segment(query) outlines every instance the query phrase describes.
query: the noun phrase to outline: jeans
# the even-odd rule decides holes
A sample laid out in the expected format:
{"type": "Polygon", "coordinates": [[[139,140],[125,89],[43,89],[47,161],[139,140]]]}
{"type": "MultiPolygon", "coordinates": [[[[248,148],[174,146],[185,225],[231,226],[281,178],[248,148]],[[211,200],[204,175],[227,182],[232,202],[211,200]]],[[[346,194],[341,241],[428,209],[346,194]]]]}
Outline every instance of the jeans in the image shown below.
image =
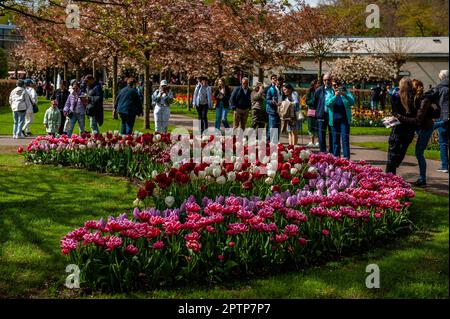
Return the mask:
{"type": "Polygon", "coordinates": [[[279,116],[278,113],[268,113],[268,117],[267,134],[267,142],[271,142],[270,137],[271,139],[271,134],[270,130],[272,129],[276,129],[277,131],[277,139],[272,142],[277,143],[279,139],[281,126],[281,121],[279,116]]]}
{"type": "Polygon", "coordinates": [[[217,106],[216,109],[216,113],[215,128],[219,130],[220,130],[221,126],[221,124],[222,122],[225,128],[229,128],[230,126],[227,120],[227,114],[228,116],[229,109],[222,106],[217,106]]]}
{"type": "Polygon", "coordinates": [[[91,133],[94,134],[100,134],[100,131],[97,120],[96,119],[94,116],[89,116],[90,124],[91,133]]]}
{"type": "Polygon", "coordinates": [[[422,130],[422,129],[417,131],[418,136],[415,150],[415,154],[418,161],[419,167],[420,176],[420,180],[425,181],[426,181],[426,173],[427,165],[426,160],[424,156],[424,152],[427,146],[433,132],[433,129],[426,130],[422,130]]]}
{"type": "Polygon", "coordinates": [[[343,157],[350,160],[350,141],[349,137],[350,131],[350,125],[346,119],[335,120],[332,127],[333,151],[333,155],[340,158],[341,152],[341,141],[342,139],[343,157]]]}
{"type": "Polygon", "coordinates": [[[34,116],[33,109],[30,109],[26,111],[25,116],[25,122],[22,129],[25,133],[29,133],[30,131],[30,124],[32,124],[34,120],[34,116]]]}
{"type": "Polygon", "coordinates": [[[80,135],[85,131],[85,116],[84,114],[74,113],[72,117],[73,118],[66,117],[66,123],[64,129],[64,131],[66,131],[68,136],[71,137],[76,123],[78,122],[79,129],[80,135]]]}
{"type": "Polygon", "coordinates": [[[332,154],[332,135],[331,128],[329,125],[328,116],[329,115],[325,114],[323,119],[317,119],[317,124],[318,136],[320,148],[320,152],[325,153],[327,152],[326,142],[327,130],[328,128],[328,141],[329,145],[328,152],[332,154]]]}
{"type": "Polygon", "coordinates": [[[168,125],[170,116],[170,108],[166,106],[162,106],[156,105],[154,111],[155,131],[156,132],[163,133],[167,133],[168,129],[168,125]]]}
{"type": "Polygon", "coordinates": [[[197,106],[198,118],[200,122],[201,126],[201,132],[203,133],[204,130],[208,129],[208,118],[207,120],[208,105],[206,104],[201,104],[197,106]]]}
{"type": "Polygon", "coordinates": [[[60,111],[61,117],[61,124],[59,128],[58,129],[58,133],[61,135],[67,132],[64,129],[66,120],[66,116],[65,116],[63,111],[60,111]]]}
{"type": "Polygon", "coordinates": [[[440,120],[436,121],[434,125],[433,130],[437,129],[439,134],[440,155],[441,163],[441,169],[448,169],[449,148],[448,146],[449,142],[448,129],[448,122],[447,125],[444,121],[440,120]]]}
{"type": "Polygon", "coordinates": [[[13,137],[16,138],[20,136],[23,136],[22,131],[22,130],[25,120],[26,111],[14,111],[13,114],[14,121],[13,130],[13,137]]]}
{"type": "Polygon", "coordinates": [[[377,110],[378,110],[379,106],[379,104],[380,102],[375,100],[371,100],[371,105],[372,111],[377,110]]]}
{"type": "Polygon", "coordinates": [[[136,116],[122,113],[119,113],[121,120],[121,127],[120,134],[125,135],[129,135],[133,133],[133,129],[135,122],[136,116]]]}

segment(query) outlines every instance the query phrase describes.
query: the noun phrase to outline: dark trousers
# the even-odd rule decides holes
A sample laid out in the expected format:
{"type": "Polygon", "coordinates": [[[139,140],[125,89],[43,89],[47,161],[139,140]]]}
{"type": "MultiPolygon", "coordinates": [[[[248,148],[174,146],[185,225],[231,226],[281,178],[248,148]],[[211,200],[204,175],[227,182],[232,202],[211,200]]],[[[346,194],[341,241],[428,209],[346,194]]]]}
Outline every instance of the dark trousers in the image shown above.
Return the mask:
{"type": "Polygon", "coordinates": [[[328,131],[328,142],[329,146],[328,149],[328,153],[332,153],[333,152],[332,147],[332,133],[331,128],[329,125],[329,121],[328,114],[325,113],[323,119],[317,119],[318,136],[320,148],[320,152],[325,153],[327,152],[327,145],[326,147],[327,141],[326,143],[327,129],[328,131]]]}
{"type": "Polygon", "coordinates": [[[340,158],[341,152],[341,141],[342,139],[343,157],[350,160],[350,141],[349,137],[350,131],[350,125],[346,119],[333,120],[332,132],[332,136],[333,142],[332,146],[333,150],[333,155],[340,158]]]}
{"type": "Polygon", "coordinates": [[[198,116],[201,126],[201,132],[202,132],[207,129],[208,129],[208,118],[207,120],[208,105],[206,104],[199,104],[197,108],[198,116]]]}
{"type": "Polygon", "coordinates": [[[64,112],[61,110],[60,109],[61,117],[61,124],[58,129],[58,133],[61,135],[65,133],[66,133],[68,132],[64,132],[64,128],[66,120],[66,116],[64,116],[64,112]]]}
{"type": "Polygon", "coordinates": [[[415,131],[414,128],[405,127],[405,126],[401,124],[395,127],[394,127],[389,138],[388,158],[386,166],[386,173],[391,173],[396,174],[396,170],[402,162],[406,154],[408,147],[412,143],[414,136],[415,131]]]}
{"type": "Polygon", "coordinates": [[[121,120],[121,127],[120,134],[125,135],[129,135],[133,133],[133,129],[135,122],[136,117],[135,115],[131,115],[120,113],[119,113],[121,120]]]}

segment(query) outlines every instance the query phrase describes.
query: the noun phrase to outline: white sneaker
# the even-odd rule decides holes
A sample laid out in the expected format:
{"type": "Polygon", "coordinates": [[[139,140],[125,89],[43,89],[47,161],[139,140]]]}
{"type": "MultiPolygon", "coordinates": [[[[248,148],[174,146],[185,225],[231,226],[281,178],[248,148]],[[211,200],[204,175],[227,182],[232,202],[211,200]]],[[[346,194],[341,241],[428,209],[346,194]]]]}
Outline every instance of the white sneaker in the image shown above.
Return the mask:
{"type": "Polygon", "coordinates": [[[311,143],[309,143],[305,146],[309,147],[313,147],[314,145],[314,144],[310,142],[311,143]]]}
{"type": "Polygon", "coordinates": [[[316,145],[314,146],[319,147],[319,143],[318,142],[314,144],[316,145]]]}
{"type": "Polygon", "coordinates": [[[17,136],[15,135],[13,135],[13,139],[17,139],[17,136]]]}
{"type": "Polygon", "coordinates": [[[448,169],[438,169],[437,172],[448,173],[449,172],[448,169]]]}

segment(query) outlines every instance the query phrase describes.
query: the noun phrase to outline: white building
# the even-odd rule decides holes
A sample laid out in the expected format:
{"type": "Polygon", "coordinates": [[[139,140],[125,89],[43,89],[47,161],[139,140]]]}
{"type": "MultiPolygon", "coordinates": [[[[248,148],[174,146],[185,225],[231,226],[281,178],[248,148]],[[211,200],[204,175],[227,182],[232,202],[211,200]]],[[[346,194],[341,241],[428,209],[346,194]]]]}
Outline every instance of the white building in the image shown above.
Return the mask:
{"type": "MultiPolygon", "coordinates": [[[[387,54],[391,52],[400,52],[407,55],[407,61],[401,68],[401,75],[409,76],[423,81],[426,88],[430,85],[435,85],[439,82],[438,77],[439,71],[443,69],[449,69],[449,37],[411,37],[389,38],[365,37],[345,37],[337,39],[333,46],[333,52],[327,56],[323,64],[323,73],[331,70],[333,61],[337,58],[347,57],[352,54],[363,55],[370,55],[375,54],[380,55],[387,54]],[[348,43],[358,44],[356,49],[350,51],[341,49],[349,44],[348,43]]],[[[314,57],[310,55],[306,55],[302,60],[299,66],[295,69],[275,68],[265,72],[265,82],[269,83],[269,78],[271,74],[284,74],[287,82],[298,85],[300,82],[302,87],[307,87],[310,82],[317,77],[319,66],[314,57]]]]}

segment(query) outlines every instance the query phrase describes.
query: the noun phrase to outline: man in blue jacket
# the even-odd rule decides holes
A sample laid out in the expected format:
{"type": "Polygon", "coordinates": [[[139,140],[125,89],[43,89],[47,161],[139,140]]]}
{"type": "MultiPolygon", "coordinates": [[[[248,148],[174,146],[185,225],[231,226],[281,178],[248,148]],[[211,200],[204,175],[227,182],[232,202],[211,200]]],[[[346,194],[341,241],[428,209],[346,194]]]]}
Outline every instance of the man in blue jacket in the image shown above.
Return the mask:
{"type": "Polygon", "coordinates": [[[327,111],[325,108],[325,102],[328,97],[334,95],[335,93],[332,87],[332,79],[330,73],[325,73],[323,77],[323,85],[318,88],[315,93],[314,98],[314,105],[316,110],[316,114],[318,129],[318,135],[320,148],[320,152],[325,153],[327,152],[326,141],[327,129],[328,131],[328,144],[329,142],[328,152],[332,154],[332,135],[331,128],[329,125],[329,116],[327,111]]]}
{"type": "Polygon", "coordinates": [[[116,99],[114,106],[114,115],[119,114],[121,119],[121,127],[120,134],[125,135],[132,134],[136,116],[143,116],[143,109],[142,102],[140,98],[138,90],[134,86],[136,81],[132,78],[127,79],[127,86],[122,89],[119,93],[116,99]]]}
{"type": "MultiPolygon", "coordinates": [[[[267,142],[270,142],[270,133],[271,129],[278,129],[278,137],[280,133],[281,121],[278,112],[278,107],[282,101],[282,93],[280,89],[282,87],[284,80],[282,77],[278,77],[275,75],[271,75],[271,86],[267,89],[266,94],[266,111],[268,115],[267,138],[267,142]]],[[[279,141],[273,141],[276,143],[279,141]]]]}

